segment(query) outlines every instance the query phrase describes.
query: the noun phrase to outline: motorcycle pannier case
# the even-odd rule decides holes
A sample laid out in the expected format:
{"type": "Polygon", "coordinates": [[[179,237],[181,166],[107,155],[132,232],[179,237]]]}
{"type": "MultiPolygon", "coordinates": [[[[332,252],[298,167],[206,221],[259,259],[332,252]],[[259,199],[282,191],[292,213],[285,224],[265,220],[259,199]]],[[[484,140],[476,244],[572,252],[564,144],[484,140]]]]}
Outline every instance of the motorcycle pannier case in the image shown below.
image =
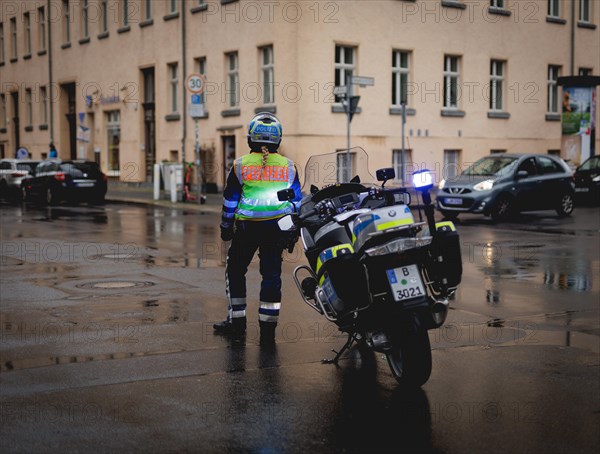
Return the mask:
{"type": "Polygon", "coordinates": [[[323,250],[319,256],[317,266],[318,283],[325,293],[329,304],[337,314],[353,309],[368,302],[367,285],[364,269],[359,263],[352,246],[348,243],[334,246],[323,250]]]}
{"type": "Polygon", "coordinates": [[[453,223],[448,221],[436,223],[437,234],[436,239],[432,245],[433,262],[430,268],[432,272],[430,276],[434,282],[434,288],[438,292],[444,287],[449,290],[453,290],[460,284],[462,276],[462,262],[459,236],[453,223]]]}

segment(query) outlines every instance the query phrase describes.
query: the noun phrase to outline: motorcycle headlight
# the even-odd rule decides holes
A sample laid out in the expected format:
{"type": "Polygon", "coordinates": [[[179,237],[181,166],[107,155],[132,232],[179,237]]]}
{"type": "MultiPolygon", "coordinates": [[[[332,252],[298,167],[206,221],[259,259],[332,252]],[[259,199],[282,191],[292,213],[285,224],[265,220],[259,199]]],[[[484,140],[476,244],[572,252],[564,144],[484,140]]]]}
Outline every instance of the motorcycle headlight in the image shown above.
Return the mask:
{"type": "Polygon", "coordinates": [[[476,191],[483,191],[492,189],[492,188],[494,184],[494,180],[485,180],[475,185],[473,188],[476,191]]]}
{"type": "Polygon", "coordinates": [[[425,246],[431,244],[432,240],[432,236],[427,236],[425,237],[401,238],[393,240],[389,242],[366,250],[365,253],[369,256],[380,256],[395,253],[400,253],[408,250],[425,246]]]}

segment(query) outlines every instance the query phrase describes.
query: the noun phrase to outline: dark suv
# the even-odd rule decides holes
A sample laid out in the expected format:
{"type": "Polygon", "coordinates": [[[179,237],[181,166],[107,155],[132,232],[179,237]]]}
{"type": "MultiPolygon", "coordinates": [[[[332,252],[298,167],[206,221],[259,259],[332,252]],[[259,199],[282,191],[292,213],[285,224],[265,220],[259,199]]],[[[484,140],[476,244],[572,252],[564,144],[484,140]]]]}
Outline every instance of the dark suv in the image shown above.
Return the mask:
{"type": "Polygon", "coordinates": [[[23,201],[34,200],[40,201],[48,205],[54,205],[63,200],[78,201],[85,201],[93,203],[103,203],[107,189],[107,177],[101,171],[99,167],[95,162],[78,160],[70,161],[62,161],[58,159],[42,161],[36,168],[33,176],[24,178],[21,184],[23,201]]]}
{"type": "Polygon", "coordinates": [[[571,170],[563,160],[551,155],[521,154],[503,154],[485,156],[473,164],[458,177],[450,181],[440,181],[437,197],[437,208],[447,218],[455,218],[461,213],[479,213],[490,216],[496,221],[503,220],[518,212],[552,209],[557,211],[559,216],[569,216],[573,210],[574,184],[571,170]]]}

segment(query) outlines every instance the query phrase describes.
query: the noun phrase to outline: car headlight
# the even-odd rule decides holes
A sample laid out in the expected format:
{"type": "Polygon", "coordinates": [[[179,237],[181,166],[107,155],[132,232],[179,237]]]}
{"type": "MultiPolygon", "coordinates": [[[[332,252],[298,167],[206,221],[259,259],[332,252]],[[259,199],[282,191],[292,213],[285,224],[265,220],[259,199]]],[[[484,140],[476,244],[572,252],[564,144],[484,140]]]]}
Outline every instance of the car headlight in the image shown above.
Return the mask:
{"type": "Polygon", "coordinates": [[[494,184],[494,180],[485,180],[475,185],[473,188],[476,191],[483,191],[492,189],[492,188],[494,184]]]}
{"type": "Polygon", "coordinates": [[[596,176],[591,180],[594,182],[600,182],[600,175],[598,175],[596,176]]]}
{"type": "Polygon", "coordinates": [[[431,244],[432,240],[432,236],[427,236],[425,237],[401,238],[389,242],[366,250],[365,253],[369,256],[380,256],[395,253],[400,253],[408,250],[425,246],[431,244]]]}
{"type": "Polygon", "coordinates": [[[447,180],[443,179],[439,182],[438,187],[438,189],[441,190],[444,188],[446,181],[447,180]]]}

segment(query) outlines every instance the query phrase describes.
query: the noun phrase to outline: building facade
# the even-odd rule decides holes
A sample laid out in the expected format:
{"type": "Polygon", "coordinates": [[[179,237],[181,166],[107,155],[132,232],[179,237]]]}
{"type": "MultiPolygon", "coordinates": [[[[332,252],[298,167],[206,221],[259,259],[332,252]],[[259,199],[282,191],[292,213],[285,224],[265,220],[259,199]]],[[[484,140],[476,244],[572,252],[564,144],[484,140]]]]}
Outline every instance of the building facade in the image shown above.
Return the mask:
{"type": "MultiPolygon", "coordinates": [[[[245,127],[256,111],[274,111],[284,124],[283,153],[303,165],[311,155],[346,149],[347,118],[341,98],[333,94],[334,86],[345,86],[349,75],[373,77],[375,85],[351,88],[361,99],[351,124],[351,144],[368,150],[371,168],[395,165],[400,173],[426,166],[436,171],[436,179],[451,177],[479,157],[495,152],[561,153],[562,88],[556,83],[559,76],[599,74],[600,70],[600,3],[588,0],[415,0],[306,1],[216,0],[27,0],[1,2],[0,33],[0,156],[12,158],[19,147],[25,147],[36,160],[45,157],[53,141],[61,157],[97,160],[109,177],[136,183],[152,181],[152,164],[165,161],[195,161],[195,121],[187,114],[191,95],[186,92],[186,77],[199,72],[207,79],[201,98],[205,113],[197,122],[203,169],[209,190],[219,190],[234,158],[247,152],[245,127]],[[402,165],[402,104],[406,113],[404,169],[402,165]]],[[[338,173],[348,164],[340,160],[338,173]]]]}

